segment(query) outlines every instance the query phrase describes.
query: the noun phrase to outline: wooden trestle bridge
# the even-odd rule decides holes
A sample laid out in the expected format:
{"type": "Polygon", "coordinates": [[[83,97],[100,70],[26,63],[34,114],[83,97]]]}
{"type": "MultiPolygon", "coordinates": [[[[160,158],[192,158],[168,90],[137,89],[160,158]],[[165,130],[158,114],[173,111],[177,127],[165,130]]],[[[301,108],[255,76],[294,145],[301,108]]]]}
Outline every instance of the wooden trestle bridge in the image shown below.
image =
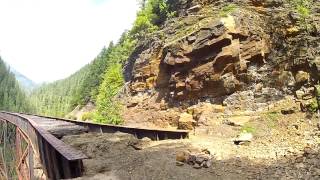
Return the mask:
{"type": "Polygon", "coordinates": [[[83,153],[74,149],[60,140],[64,136],[90,132],[107,133],[123,132],[132,134],[138,138],[148,137],[153,140],[175,139],[188,138],[188,131],[179,130],[175,131],[168,130],[152,129],[135,128],[123,126],[109,125],[71,120],[58,118],[7,112],[0,112],[0,179],[12,179],[11,174],[13,173],[16,179],[22,180],[45,179],[67,179],[81,177],[83,172],[83,165],[82,160],[88,158],[83,153]],[[8,165],[8,159],[11,157],[13,169],[11,173],[8,165]]]}

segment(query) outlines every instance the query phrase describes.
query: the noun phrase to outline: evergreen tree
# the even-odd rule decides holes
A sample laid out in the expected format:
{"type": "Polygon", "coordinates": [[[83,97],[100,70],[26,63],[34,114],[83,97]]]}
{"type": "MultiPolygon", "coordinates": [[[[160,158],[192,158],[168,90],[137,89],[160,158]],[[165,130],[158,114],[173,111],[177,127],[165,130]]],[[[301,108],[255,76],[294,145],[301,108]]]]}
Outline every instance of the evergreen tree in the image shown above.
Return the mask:
{"type": "Polygon", "coordinates": [[[32,112],[32,108],[24,92],[20,87],[18,83],[15,78],[14,74],[10,72],[3,60],[2,60],[0,56],[0,110],[10,111],[17,112],[32,112]]]}

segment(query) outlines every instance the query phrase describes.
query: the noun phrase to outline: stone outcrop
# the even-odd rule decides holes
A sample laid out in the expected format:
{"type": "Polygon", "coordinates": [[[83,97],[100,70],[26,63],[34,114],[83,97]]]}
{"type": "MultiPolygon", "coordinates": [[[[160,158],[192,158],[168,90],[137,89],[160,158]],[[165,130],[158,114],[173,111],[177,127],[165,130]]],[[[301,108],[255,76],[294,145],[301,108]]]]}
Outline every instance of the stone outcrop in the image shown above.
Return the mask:
{"type": "Polygon", "coordinates": [[[235,110],[254,111],[265,109],[273,102],[280,100],[288,95],[294,95],[298,98],[308,102],[315,95],[306,90],[320,81],[320,30],[319,26],[320,18],[319,2],[315,0],[310,10],[310,18],[306,19],[307,26],[301,25],[301,17],[288,2],[275,0],[173,0],[169,0],[177,13],[177,17],[164,22],[160,31],[153,34],[146,40],[141,41],[126,65],[125,76],[131,95],[144,94],[156,95],[157,99],[155,103],[159,103],[162,113],[173,107],[178,108],[179,114],[186,112],[191,113],[197,125],[205,125],[220,113],[228,113],[235,110]],[[211,107],[203,111],[199,108],[195,111],[189,109],[193,106],[204,102],[223,106],[220,111],[213,115],[211,107]],[[235,10],[227,10],[231,2],[235,6],[235,10]]]}
{"type": "Polygon", "coordinates": [[[266,57],[270,50],[268,40],[264,38],[268,36],[240,24],[246,19],[229,15],[230,16],[212,20],[194,32],[183,38],[165,45],[158,43],[154,43],[151,49],[145,50],[136,61],[133,70],[133,77],[131,85],[131,89],[133,93],[140,92],[155,88],[168,88],[168,96],[173,99],[182,100],[193,98],[206,97],[216,97],[231,94],[246,87],[246,83],[250,78],[247,72],[250,65],[261,66],[266,62],[266,57]]]}

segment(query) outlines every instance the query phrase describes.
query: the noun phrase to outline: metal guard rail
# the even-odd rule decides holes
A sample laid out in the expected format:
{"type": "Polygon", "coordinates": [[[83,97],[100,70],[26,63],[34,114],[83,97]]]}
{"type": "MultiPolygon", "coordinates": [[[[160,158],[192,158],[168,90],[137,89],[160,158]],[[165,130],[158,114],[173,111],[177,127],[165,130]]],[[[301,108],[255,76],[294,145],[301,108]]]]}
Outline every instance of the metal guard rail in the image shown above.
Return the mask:
{"type": "Polygon", "coordinates": [[[146,137],[150,138],[152,140],[156,140],[175,139],[184,139],[189,137],[189,135],[190,131],[186,130],[172,130],[160,129],[144,128],[130,127],[128,126],[114,125],[97,123],[66,119],[47,116],[37,115],[39,117],[49,118],[73,123],[77,125],[82,126],[88,128],[89,133],[90,132],[103,133],[110,133],[121,132],[131,134],[140,139],[146,137]]]}
{"type": "Polygon", "coordinates": [[[67,145],[42,128],[38,126],[36,122],[31,119],[23,117],[18,114],[6,112],[0,112],[1,119],[3,119],[13,124],[24,132],[28,137],[31,143],[32,148],[36,155],[38,155],[41,161],[42,167],[48,179],[61,179],[81,177],[83,170],[83,164],[82,160],[87,158],[82,152],[78,151],[67,145]]]}

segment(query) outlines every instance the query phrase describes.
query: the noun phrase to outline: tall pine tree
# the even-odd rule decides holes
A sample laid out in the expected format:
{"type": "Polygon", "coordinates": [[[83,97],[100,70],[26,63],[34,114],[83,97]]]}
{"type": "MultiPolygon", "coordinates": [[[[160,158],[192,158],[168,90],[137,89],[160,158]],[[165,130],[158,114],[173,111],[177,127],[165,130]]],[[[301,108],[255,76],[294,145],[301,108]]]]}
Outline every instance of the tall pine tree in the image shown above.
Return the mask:
{"type": "Polygon", "coordinates": [[[32,112],[32,108],[24,92],[20,87],[18,82],[16,80],[14,74],[10,72],[8,68],[0,56],[0,110],[10,111],[17,112],[32,112]]]}

